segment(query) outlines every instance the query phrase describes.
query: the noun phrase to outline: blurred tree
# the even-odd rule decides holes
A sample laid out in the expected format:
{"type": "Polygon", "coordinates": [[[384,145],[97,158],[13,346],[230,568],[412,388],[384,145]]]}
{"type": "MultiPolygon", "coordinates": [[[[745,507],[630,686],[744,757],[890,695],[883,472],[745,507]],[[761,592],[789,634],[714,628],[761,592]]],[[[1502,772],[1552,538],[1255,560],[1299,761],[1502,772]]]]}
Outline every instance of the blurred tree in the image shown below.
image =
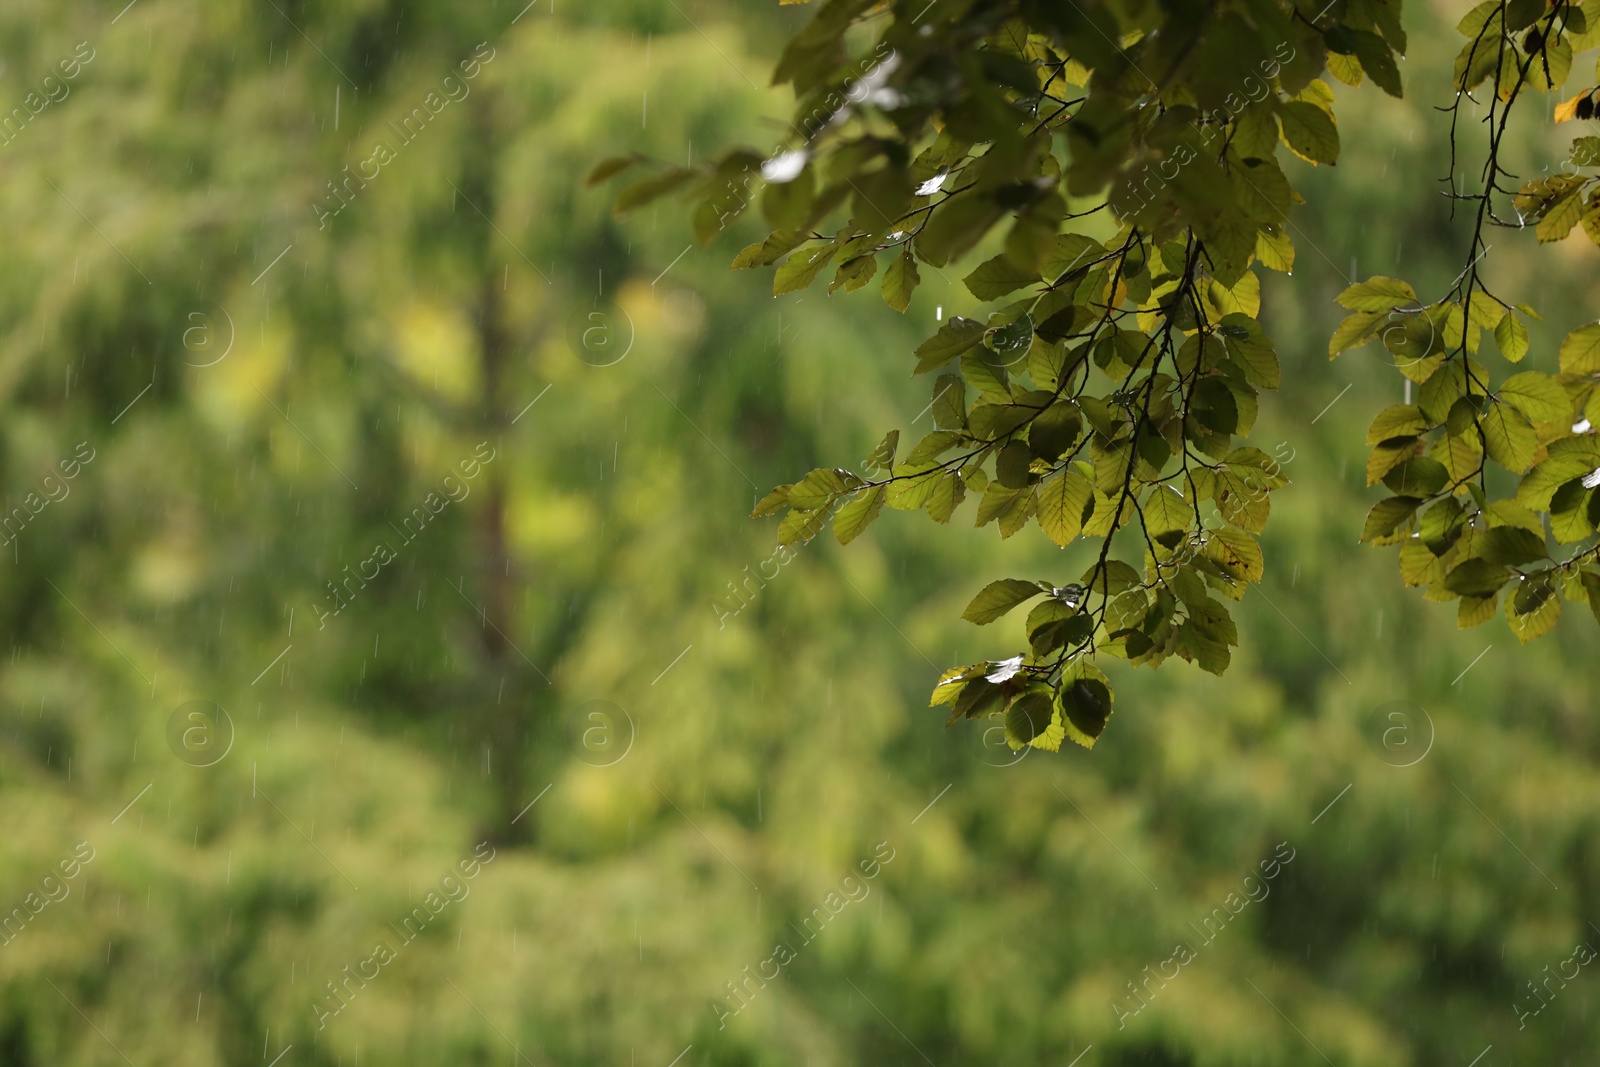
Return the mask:
{"type": "MultiPolygon", "coordinates": [[[[673,1064],[1303,1064],[1414,1064],[1573,1063],[1600,1035],[1590,974],[1556,982],[1596,913],[1597,753],[1588,633],[1567,626],[1514,659],[1389,594],[1390,569],[1355,553],[1365,406],[1400,398],[1399,387],[1322,357],[1339,264],[1352,257],[1438,290],[1456,275],[1443,206],[1418,211],[1410,179],[1443,158],[1444,131],[1417,103],[1448,93],[1444,33],[1413,26],[1417,87],[1393,110],[1357,91],[1340,99],[1341,122],[1370,132],[1305,181],[1307,254],[1292,278],[1264,278],[1263,320],[1295,372],[1253,430],[1290,477],[1262,543],[1277,565],[1237,613],[1242,641],[1227,679],[1108,669],[1130,714],[1098,747],[1048,762],[1005,748],[1002,732],[937,731],[922,710],[929,671],[1009,654],[1001,635],[957,620],[979,568],[1049,574],[1062,552],[1045,540],[883,523],[844,550],[818,539],[779,556],[746,513],[781,473],[869,455],[868,427],[929,419],[895,360],[940,313],[970,315],[972,293],[927,269],[905,318],[800,291],[757,301],[726,260],[766,230],[731,217],[714,255],[693,250],[666,202],[620,225],[581,180],[605,142],[692,164],[713,144],[779,138],[775,101],[750,82],[796,28],[793,9],[633,0],[592,4],[48,4],[23,0],[0,11],[0,90],[13,105],[54,97],[0,153],[9,253],[0,264],[0,455],[8,513],[28,513],[1,577],[0,920],[0,1064],[673,1064]],[[1368,718],[1396,698],[1433,709],[1408,721],[1368,718]],[[494,323],[502,343],[497,394],[484,389],[494,323]],[[1197,957],[1159,986],[1181,940],[1197,957]],[[230,718],[190,719],[194,700],[217,703],[230,718]],[[94,856],[66,877],[81,840],[94,856]]],[[[1594,273],[1574,241],[1570,269],[1540,276],[1552,308],[1594,300],[1594,273]]],[[[1533,276],[1539,262],[1508,242],[1483,260],[1503,281],[1533,276]]],[[[1548,158],[1552,142],[1522,129],[1520,151],[1548,158]]]]}

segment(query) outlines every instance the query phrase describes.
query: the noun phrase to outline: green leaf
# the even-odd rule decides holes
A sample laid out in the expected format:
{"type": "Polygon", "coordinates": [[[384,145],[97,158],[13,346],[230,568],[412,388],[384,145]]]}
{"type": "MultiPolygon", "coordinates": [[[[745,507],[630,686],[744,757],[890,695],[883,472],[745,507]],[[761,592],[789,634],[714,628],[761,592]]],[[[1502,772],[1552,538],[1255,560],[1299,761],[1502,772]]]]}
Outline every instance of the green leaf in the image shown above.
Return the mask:
{"type": "Polygon", "coordinates": [[[951,721],[958,717],[977,718],[992,714],[1001,710],[1005,697],[1005,692],[1000,685],[988,681],[986,677],[978,677],[966,684],[955,701],[951,721]]]}
{"type": "Polygon", "coordinates": [[[1230,646],[1238,644],[1236,628],[1224,605],[1212,598],[1206,597],[1196,603],[1189,604],[1190,615],[1179,633],[1180,649],[1202,669],[1219,676],[1224,673],[1231,660],[1230,646]]]}
{"type": "Polygon", "coordinates": [[[788,504],[799,511],[819,511],[831,505],[835,498],[860,486],[862,481],[848,470],[823,468],[812,471],[790,489],[788,495],[788,504]]]}
{"type": "Polygon", "coordinates": [[[1386,478],[1393,469],[1413,459],[1418,439],[1416,436],[1405,436],[1390,439],[1374,448],[1366,463],[1366,483],[1369,487],[1386,478]]]}
{"type": "Polygon", "coordinates": [[[1086,268],[1090,264],[1108,254],[1101,243],[1079,233],[1064,233],[1058,236],[1054,251],[1046,258],[1042,276],[1053,283],[1069,272],[1086,268]]]}
{"type": "Polygon", "coordinates": [[[1425,457],[1414,457],[1399,464],[1383,476],[1383,482],[1395,494],[1405,496],[1431,497],[1441,491],[1449,480],[1448,472],[1438,461],[1425,457]]]}
{"type": "Polygon", "coordinates": [[[697,172],[687,169],[675,169],[666,173],[641,179],[623,188],[615,199],[613,210],[619,216],[645,205],[673,191],[694,177],[697,172]]]}
{"type": "Polygon", "coordinates": [[[1584,214],[1585,204],[1580,186],[1563,190],[1545,207],[1544,214],[1535,227],[1535,235],[1540,243],[1548,243],[1565,239],[1584,214]]]}
{"type": "Polygon", "coordinates": [[[966,489],[960,475],[953,470],[940,475],[926,501],[926,508],[930,518],[939,523],[949,523],[954,511],[964,500],[966,489]]]}
{"type": "Polygon", "coordinates": [[[1106,733],[1106,724],[1112,710],[1112,694],[1108,685],[1099,678],[1075,678],[1061,688],[1061,716],[1065,721],[1067,736],[1087,749],[1092,749],[1102,733],[1106,733]]]}
{"type": "Polygon", "coordinates": [[[1022,489],[1031,484],[1031,473],[1030,469],[1033,458],[1031,451],[1023,441],[1013,438],[1002,448],[995,461],[995,477],[1002,485],[1012,489],[1022,489]]]}
{"type": "Polygon", "coordinates": [[[1480,423],[1487,453],[1496,462],[1512,471],[1520,473],[1527,470],[1539,452],[1538,438],[1529,421],[1518,411],[1509,405],[1493,404],[1483,415],[1480,423]]]}
{"type": "Polygon", "coordinates": [[[1458,628],[1469,629],[1488,621],[1493,616],[1498,598],[1496,593],[1484,597],[1470,596],[1462,596],[1458,608],[1458,628]]]}
{"type": "Polygon", "coordinates": [[[1229,352],[1244,370],[1247,380],[1257,387],[1276,390],[1281,382],[1279,360],[1273,345],[1256,320],[1241,313],[1234,312],[1223,316],[1219,329],[1229,352]]]}
{"type": "Polygon", "coordinates": [[[956,702],[968,682],[987,673],[987,664],[978,664],[951,668],[942,673],[932,692],[929,706],[933,707],[943,704],[952,704],[956,702]]]}
{"type": "Polygon", "coordinates": [[[969,291],[980,300],[993,300],[1039,280],[1039,276],[1014,264],[1007,256],[1002,254],[989,259],[971,272],[964,280],[969,291]]]}
{"type": "Polygon", "coordinates": [[[1351,348],[1359,347],[1377,338],[1386,320],[1386,314],[1382,312],[1358,312],[1345,318],[1336,329],[1329,342],[1329,353],[1330,359],[1351,348]]]}
{"type": "Polygon", "coordinates": [[[1076,444],[1082,432],[1082,418],[1076,406],[1069,401],[1062,400],[1053,404],[1034,419],[1029,428],[1029,444],[1035,454],[1041,458],[1054,462],[1076,444]]]}
{"type": "Polygon", "coordinates": [[[826,523],[827,515],[826,511],[806,511],[792,507],[780,524],[778,542],[781,547],[809,541],[818,534],[826,523]]]}
{"type": "Polygon", "coordinates": [[[959,432],[944,430],[935,430],[924,436],[906,457],[907,464],[911,466],[921,466],[936,460],[963,439],[959,432]]]}
{"type": "Polygon", "coordinates": [[[1565,421],[1571,413],[1571,401],[1562,386],[1552,378],[1542,373],[1531,371],[1517,374],[1507,379],[1498,390],[1499,398],[1520,412],[1532,423],[1565,421]]]}
{"type": "Polygon", "coordinates": [[[1410,519],[1423,502],[1420,498],[1398,496],[1381,500],[1374,505],[1367,516],[1360,539],[1363,542],[1373,541],[1377,543],[1384,543],[1383,539],[1389,537],[1398,526],[1410,519]]]}
{"type": "Polygon", "coordinates": [[[1494,330],[1508,313],[1507,307],[1482,291],[1476,291],[1471,296],[1467,304],[1467,317],[1469,321],[1483,329],[1494,330]]]}
{"type": "Polygon", "coordinates": [[[955,316],[943,325],[934,336],[921,344],[915,351],[918,361],[916,373],[920,374],[937,368],[960,356],[981,341],[987,328],[976,320],[955,316]]]}
{"type": "Polygon", "coordinates": [[[1430,421],[1417,405],[1401,404],[1385,408],[1375,417],[1367,433],[1366,444],[1370,446],[1395,438],[1418,435],[1432,428],[1430,421]]]}
{"type": "Polygon", "coordinates": [[[1037,488],[1037,519],[1041,528],[1058,545],[1064,547],[1078,537],[1081,531],[1085,511],[1092,498],[1093,488],[1088,479],[1075,470],[1068,470],[1060,475],[1044,482],[1037,488]]]}
{"type": "Polygon", "coordinates": [[[1314,104],[1304,101],[1292,101],[1278,104],[1278,114],[1283,141],[1297,155],[1309,163],[1336,164],[1340,146],[1338,132],[1332,117],[1314,104]]]}
{"type": "Polygon", "coordinates": [[[1060,648],[1073,648],[1088,640],[1095,628],[1095,620],[1093,616],[1052,596],[1036,605],[1030,612],[1025,625],[1029,638],[1031,651],[1036,658],[1041,658],[1060,648]]]}
{"type": "Polygon", "coordinates": [[[1254,583],[1261,581],[1264,576],[1264,557],[1258,542],[1247,532],[1229,527],[1223,527],[1211,532],[1203,551],[1203,556],[1219,565],[1237,581],[1254,583]]]}
{"type": "Polygon", "coordinates": [[[1522,645],[1554,629],[1561,613],[1560,600],[1548,580],[1528,579],[1521,582],[1515,594],[1507,599],[1505,614],[1511,629],[1522,645]]]}
{"type": "Polygon", "coordinates": [[[1550,457],[1542,461],[1523,479],[1517,490],[1516,500],[1530,509],[1543,510],[1550,506],[1552,497],[1562,485],[1574,479],[1583,477],[1600,466],[1600,444],[1592,436],[1584,435],[1560,439],[1550,444],[1550,457]]]}
{"type": "Polygon", "coordinates": [[[783,254],[789,253],[805,243],[810,236],[801,230],[780,230],[774,234],[770,234],[766,239],[748,246],[733,258],[733,265],[729,270],[746,270],[752,267],[763,267],[770,266],[783,254]]]}
{"type": "Polygon", "coordinates": [[[1405,281],[1381,276],[1374,276],[1366,281],[1349,286],[1335,299],[1342,306],[1353,311],[1384,312],[1410,304],[1418,304],[1418,297],[1414,289],[1405,281]]]}
{"type": "Polygon", "coordinates": [[[794,487],[788,483],[777,487],[771,491],[757,504],[750,517],[755,518],[770,516],[788,504],[789,491],[794,487]]]}
{"type": "Polygon", "coordinates": [[[632,156],[618,156],[607,158],[599,162],[590,172],[586,179],[585,185],[592,187],[635,165],[639,158],[632,156]]]}
{"type": "Polygon", "coordinates": [[[793,252],[775,273],[773,295],[777,296],[808,287],[815,279],[820,271],[832,260],[839,248],[838,241],[831,241],[821,247],[814,249],[803,249],[793,252]]]}
{"type": "Polygon", "coordinates": [[[878,517],[884,505],[887,491],[885,486],[880,485],[860,493],[851,501],[839,509],[834,518],[834,532],[840,544],[847,544],[858,536],[878,517]]]}
{"type": "Polygon", "coordinates": [[[1353,40],[1355,53],[1363,68],[1380,88],[1390,96],[1400,98],[1403,94],[1400,74],[1388,44],[1377,35],[1358,31],[1351,31],[1350,35],[1353,40]]]}
{"type": "Polygon", "coordinates": [[[1162,541],[1162,535],[1188,530],[1195,521],[1195,507],[1174,488],[1165,484],[1157,484],[1152,488],[1148,497],[1141,508],[1145,528],[1154,540],[1162,541]]]}
{"type": "Polygon", "coordinates": [[[1443,565],[1424,544],[1408,540],[1399,550],[1399,563],[1401,575],[1406,586],[1411,587],[1427,586],[1443,578],[1445,573],[1443,565]]]}
{"type": "MultiPolygon", "coordinates": [[[[1470,91],[1501,68],[1501,55],[1495,36],[1491,34],[1481,41],[1470,41],[1466,43],[1456,57],[1453,64],[1453,82],[1460,91],[1470,91]]],[[[1494,15],[1498,21],[1498,12],[1494,15]]]]}
{"type": "Polygon", "coordinates": [[[1592,612],[1597,622],[1600,622],[1600,575],[1588,570],[1580,571],[1580,578],[1584,589],[1587,594],[1587,599],[1592,612]]]}
{"type": "Polygon", "coordinates": [[[801,231],[781,231],[770,234],[765,240],[748,246],[735,257],[730,269],[737,270],[769,265],[807,240],[809,236],[801,231]]]}
{"type": "Polygon", "coordinates": [[[1016,698],[1007,709],[1005,719],[1006,741],[1015,750],[1020,749],[1045,732],[1050,725],[1054,709],[1051,695],[1047,690],[1034,688],[1027,691],[1016,698]]]}
{"type": "Polygon", "coordinates": [[[1141,583],[1140,573],[1128,564],[1116,559],[1107,559],[1103,564],[1097,563],[1084,572],[1080,579],[1081,583],[1091,592],[1109,597],[1121,592],[1138,587],[1141,583]]]}
{"type": "Polygon", "coordinates": [[[1443,556],[1461,536],[1464,520],[1464,511],[1459,501],[1451,496],[1432,505],[1422,516],[1419,529],[1423,543],[1435,556],[1443,556]]]}
{"type": "MultiPolygon", "coordinates": [[[[968,349],[960,358],[960,367],[965,380],[978,390],[985,400],[994,405],[1007,405],[1011,399],[1007,373],[1004,365],[999,363],[987,349],[980,346],[968,349]]],[[[1032,415],[1032,411],[1021,411],[1023,420],[1032,415]]]]}
{"type": "Polygon", "coordinates": [[[1586,375],[1600,372],[1600,322],[1581,327],[1571,332],[1562,343],[1559,352],[1559,365],[1563,374],[1586,375]]]}
{"type": "Polygon", "coordinates": [[[887,485],[887,505],[896,510],[915,511],[925,506],[936,488],[942,470],[935,465],[912,465],[908,463],[896,467],[893,472],[895,479],[887,485]]]}
{"type": "Polygon", "coordinates": [[[869,281],[876,271],[877,265],[876,257],[870,253],[848,260],[840,266],[832,283],[830,283],[828,291],[832,293],[842,288],[845,292],[853,292],[861,288],[869,281]]]}
{"type": "Polygon", "coordinates": [[[1596,503],[1600,496],[1585,488],[1580,479],[1573,479],[1558,489],[1550,501],[1549,510],[1551,532],[1559,544],[1570,544],[1582,540],[1595,532],[1595,526],[1589,510],[1600,508],[1596,503]]]}
{"type": "Polygon", "coordinates": [[[1499,526],[1484,531],[1472,546],[1478,557],[1491,563],[1517,566],[1548,558],[1548,553],[1543,538],[1526,529],[1515,526],[1499,526]]]}
{"type": "Polygon", "coordinates": [[[1532,25],[1545,13],[1547,6],[1545,0],[1511,0],[1505,10],[1506,28],[1513,33],[1532,25]]]}
{"type": "Polygon", "coordinates": [[[1056,698],[1066,729],[1066,735],[1082,747],[1091,750],[1103,731],[1113,711],[1113,695],[1106,676],[1091,665],[1079,661],[1065,672],[1056,698]]]}
{"type": "Polygon", "coordinates": [[[1239,427],[1239,408],[1233,392],[1222,378],[1208,377],[1196,383],[1189,413],[1200,425],[1218,434],[1231,434],[1239,427]]]}
{"type": "Polygon", "coordinates": [[[931,408],[932,415],[935,425],[943,429],[954,430],[964,428],[967,423],[967,412],[965,400],[965,383],[959,375],[945,374],[936,379],[931,408]]]}
{"type": "Polygon", "coordinates": [[[964,610],[962,618],[980,626],[997,620],[1019,605],[1049,590],[1040,583],[1014,579],[1003,579],[991,583],[978,593],[964,610]]]}
{"type": "Polygon", "coordinates": [[[1512,574],[1506,567],[1483,559],[1474,558],[1467,560],[1449,572],[1445,580],[1445,586],[1449,591],[1465,596],[1485,597],[1497,593],[1512,574]]]}
{"type": "Polygon", "coordinates": [[[1529,350],[1529,335],[1526,327],[1516,316],[1507,313],[1493,329],[1497,345],[1505,358],[1514,363],[1519,362],[1529,350]]]}
{"type": "MultiPolygon", "coordinates": [[[[1028,313],[1023,312],[1015,318],[997,325],[991,325],[985,334],[985,340],[990,349],[999,359],[1000,364],[1009,367],[1017,364],[1027,355],[1034,337],[1033,322],[1028,313]]],[[[995,322],[996,318],[991,318],[991,323],[995,322]]]]}
{"type": "Polygon", "coordinates": [[[894,465],[900,434],[898,429],[889,431],[879,444],[866,458],[863,465],[868,471],[890,471],[894,465]]]}
{"type": "Polygon", "coordinates": [[[1545,531],[1542,519],[1531,510],[1511,500],[1497,500],[1488,504],[1482,511],[1488,528],[1507,526],[1519,527],[1543,538],[1545,531]]]}
{"type": "Polygon", "coordinates": [[[901,255],[894,258],[887,269],[882,282],[882,292],[886,303],[897,311],[904,313],[908,308],[913,294],[920,282],[920,275],[909,245],[901,255]]]}
{"type": "Polygon", "coordinates": [[[915,239],[916,247],[925,260],[936,267],[944,266],[976,245],[1003,214],[1001,207],[993,201],[978,195],[967,194],[942,204],[915,239]]]}
{"type": "Polygon", "coordinates": [[[1501,15],[1501,0],[1484,0],[1466,14],[1457,24],[1457,32],[1470,40],[1477,37],[1493,16],[1497,21],[1501,15]]]}

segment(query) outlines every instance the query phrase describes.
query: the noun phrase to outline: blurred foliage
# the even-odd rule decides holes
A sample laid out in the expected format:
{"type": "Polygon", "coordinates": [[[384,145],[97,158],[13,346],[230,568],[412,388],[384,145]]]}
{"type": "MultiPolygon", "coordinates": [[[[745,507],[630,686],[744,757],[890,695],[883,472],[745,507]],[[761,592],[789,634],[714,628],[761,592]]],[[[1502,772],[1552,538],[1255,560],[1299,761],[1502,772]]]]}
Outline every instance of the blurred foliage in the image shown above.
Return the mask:
{"type": "MultiPolygon", "coordinates": [[[[1459,271],[1464,240],[1427,184],[1442,167],[1444,78],[1407,85],[1407,103],[1340,91],[1347,144],[1337,171],[1308,175],[1297,276],[1264,285],[1262,318],[1294,372],[1255,430],[1284,462],[1259,596],[1236,609],[1242,644],[1228,678],[1112,669],[1120,725],[1090,753],[1018,757],[995,732],[948,730],[925,704],[929,672],[1006,652],[1004,639],[958,620],[989,566],[1051,574],[1060,549],[925,525],[879,523],[844,551],[820,539],[775,557],[769,530],[745,518],[764,488],[800,468],[853,464],[875,448],[866,427],[928,419],[905,389],[903,353],[976,298],[930,272],[901,316],[811,292],[760,301],[726,263],[763,233],[743,219],[700,251],[671,203],[619,223],[581,180],[607,145],[691,164],[714,143],[779,143],[783,102],[759,88],[799,19],[792,10],[645,0],[588,5],[140,3],[124,10],[23,0],[0,15],[0,91],[18,107],[86,41],[95,56],[0,151],[9,236],[0,269],[0,448],[6,511],[28,510],[3,573],[0,788],[11,828],[0,848],[0,1064],[303,1063],[824,1064],[1303,1064],[1416,1064],[1571,1063],[1600,1036],[1593,976],[1551,979],[1594,933],[1600,734],[1590,713],[1592,634],[1570,626],[1512,656],[1405,597],[1388,563],[1358,549],[1367,417],[1399,393],[1371,353],[1325,360],[1347,263],[1441,290],[1459,271]],[[1206,944],[1206,918],[1250,893],[1257,895],[1206,944]],[[1181,941],[1196,953],[1174,979],[1149,989],[1181,941]],[[383,139],[397,157],[346,185],[383,139]],[[410,142],[394,130],[420,106],[430,115],[410,142]],[[191,719],[194,701],[215,701],[230,719],[191,719]]],[[[1547,320],[1593,301],[1592,249],[1559,245],[1559,272],[1509,241],[1481,263],[1500,282],[1539,276],[1547,320]]],[[[1547,128],[1517,135],[1522,172],[1557,166],[1566,142],[1547,128]]],[[[1415,70],[1449,72],[1448,35],[1412,29],[1415,70]]],[[[1557,329],[1534,322],[1527,366],[1555,369],[1557,329]]]]}

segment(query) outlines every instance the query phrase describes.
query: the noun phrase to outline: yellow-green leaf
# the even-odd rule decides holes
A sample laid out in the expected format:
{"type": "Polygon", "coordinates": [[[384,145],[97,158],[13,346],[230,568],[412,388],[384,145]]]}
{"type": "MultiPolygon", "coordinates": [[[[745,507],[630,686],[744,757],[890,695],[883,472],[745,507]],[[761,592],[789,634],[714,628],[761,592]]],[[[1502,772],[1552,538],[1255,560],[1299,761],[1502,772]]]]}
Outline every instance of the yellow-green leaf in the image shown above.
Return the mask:
{"type": "Polygon", "coordinates": [[[1512,631],[1518,637],[1519,643],[1526,643],[1549,632],[1554,628],[1561,614],[1561,602],[1554,589],[1546,582],[1535,583],[1536,579],[1526,579],[1514,595],[1508,597],[1505,608],[1505,615],[1512,631]]]}
{"type": "Polygon", "coordinates": [[[1093,487],[1083,475],[1074,470],[1068,471],[1039,485],[1037,491],[1037,517],[1040,527],[1057,544],[1064,547],[1078,537],[1081,531],[1084,511],[1093,493],[1093,487]]]}
{"type": "Polygon", "coordinates": [[[1338,131],[1331,115],[1314,104],[1304,101],[1292,101],[1278,105],[1278,114],[1283,141],[1297,155],[1311,163],[1334,164],[1337,159],[1340,145],[1338,131]]]}
{"type": "Polygon", "coordinates": [[[1369,446],[1397,437],[1418,435],[1431,428],[1430,421],[1420,408],[1411,403],[1387,407],[1377,415],[1368,430],[1366,442],[1369,446]]]}
{"type": "Polygon", "coordinates": [[[1419,498],[1398,496],[1381,500],[1374,505],[1366,519],[1360,539],[1364,542],[1370,541],[1381,544],[1403,523],[1410,519],[1422,502],[1419,498]]]}
{"type": "Polygon", "coordinates": [[[909,245],[901,255],[894,258],[887,269],[882,282],[882,291],[886,303],[897,311],[904,313],[908,307],[913,294],[920,282],[920,275],[909,245]]]}
{"type": "Polygon", "coordinates": [[[1522,413],[1532,423],[1563,421],[1570,415],[1572,403],[1562,386],[1546,374],[1531,371],[1517,374],[1507,379],[1497,391],[1500,399],[1522,413]]]}
{"type": "Polygon", "coordinates": [[[773,294],[777,296],[808,287],[815,279],[820,271],[832,260],[839,247],[837,241],[831,241],[820,248],[799,250],[793,253],[775,272],[773,294]]]}
{"type": "Polygon", "coordinates": [[[1385,312],[1358,312],[1345,318],[1331,337],[1329,344],[1330,359],[1336,357],[1345,350],[1366,344],[1377,337],[1386,317],[1385,312]]]}
{"type": "Polygon", "coordinates": [[[840,544],[847,544],[858,536],[877,518],[883,507],[886,496],[886,487],[881,485],[861,493],[837,511],[834,521],[834,532],[840,544]]]}
{"type": "Polygon", "coordinates": [[[1517,410],[1507,404],[1492,404],[1480,420],[1486,450],[1491,459],[1510,470],[1519,473],[1526,471],[1538,456],[1539,446],[1537,436],[1528,420],[1517,410]]]}
{"type": "Polygon", "coordinates": [[[1600,372],[1600,323],[1586,325],[1571,332],[1563,342],[1559,351],[1559,365],[1562,373],[1584,375],[1600,372]]]}
{"type": "Polygon", "coordinates": [[[1418,302],[1418,296],[1410,284],[1402,280],[1379,276],[1375,276],[1363,282],[1349,286],[1336,299],[1340,305],[1353,311],[1383,312],[1418,302]]]}
{"type": "Polygon", "coordinates": [[[1047,591],[1040,583],[1015,579],[1002,579],[989,584],[976,595],[963,612],[963,619],[978,625],[985,625],[997,620],[1019,605],[1047,591]]]}
{"type": "Polygon", "coordinates": [[[1507,313],[1494,328],[1494,334],[1497,345],[1505,358],[1514,363],[1519,362],[1526,354],[1529,348],[1529,335],[1527,329],[1516,316],[1507,313]]]}

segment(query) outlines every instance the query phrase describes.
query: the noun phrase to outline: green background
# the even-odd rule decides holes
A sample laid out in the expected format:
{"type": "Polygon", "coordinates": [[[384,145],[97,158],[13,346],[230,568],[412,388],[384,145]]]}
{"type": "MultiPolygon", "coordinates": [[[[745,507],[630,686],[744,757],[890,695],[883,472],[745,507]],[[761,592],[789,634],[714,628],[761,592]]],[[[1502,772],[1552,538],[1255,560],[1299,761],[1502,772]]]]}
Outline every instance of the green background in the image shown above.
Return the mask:
{"type": "MultiPolygon", "coordinates": [[[[1075,577],[1086,562],[1044,540],[893,515],[845,550],[825,538],[775,556],[776,521],[745,518],[761,493],[818,465],[857,467],[884,430],[928,425],[910,351],[945,317],[975,308],[956,271],[930,270],[908,314],[816,291],[773,300],[767,275],[726,269],[760,224],[744,219],[703,249],[671,199],[619,222],[583,177],[600,157],[631,151],[688,163],[735,142],[779,146],[790,99],[764,87],[777,51],[808,9],[679,0],[513,3],[140,1],[131,6],[16,0],[0,16],[0,105],[25,109],[0,153],[0,451],[7,515],[28,515],[0,556],[0,909],[23,909],[0,945],[0,1064],[629,1064],[1460,1065],[1584,1063],[1599,1037],[1600,979],[1589,973],[1530,992],[1584,944],[1600,948],[1595,632],[1576,612],[1551,637],[1521,650],[1499,621],[1471,633],[1400,585],[1392,553],[1360,547],[1365,422],[1400,394],[1401,378],[1369,349],[1327,362],[1335,294],[1354,277],[1402,272],[1424,291],[1447,288],[1467,239],[1442,198],[1451,31],[1427,9],[1409,12],[1408,100],[1339,86],[1342,163],[1304,178],[1294,276],[1267,278],[1263,317],[1288,365],[1283,392],[1263,402],[1256,443],[1289,459],[1266,539],[1268,577],[1240,608],[1241,648],[1221,680],[1177,662],[1156,674],[1111,666],[1118,707],[1097,749],[1013,757],[999,736],[925,706],[944,667],[1013,651],[1015,627],[972,628],[960,609],[992,577],[1075,577]],[[408,144],[391,131],[483,43],[493,54],[408,144]],[[1195,932],[1280,846],[1292,859],[1208,942],[1195,932]],[[320,226],[314,209],[383,139],[396,154],[320,226]],[[382,945],[393,954],[335,1016],[328,988],[382,945]],[[1195,954],[1174,979],[1130,993],[1182,943],[1195,954]],[[94,55],[69,82],[44,81],[82,41],[94,55]],[[427,901],[475,850],[494,859],[427,901]],[[408,542],[399,525],[433,494],[425,529],[408,542]],[[221,705],[231,726],[186,717],[195,700],[221,705]],[[332,594],[382,543],[393,558],[332,594]],[[68,481],[55,472],[82,442],[93,458],[68,481]],[[400,924],[421,905],[430,916],[413,941],[400,924]]],[[[1486,266],[1498,289],[1546,313],[1528,365],[1553,371],[1553,343],[1593,308],[1595,251],[1501,231],[1486,266]]],[[[1561,140],[1531,127],[1518,145],[1521,174],[1559,165],[1561,140]]]]}

